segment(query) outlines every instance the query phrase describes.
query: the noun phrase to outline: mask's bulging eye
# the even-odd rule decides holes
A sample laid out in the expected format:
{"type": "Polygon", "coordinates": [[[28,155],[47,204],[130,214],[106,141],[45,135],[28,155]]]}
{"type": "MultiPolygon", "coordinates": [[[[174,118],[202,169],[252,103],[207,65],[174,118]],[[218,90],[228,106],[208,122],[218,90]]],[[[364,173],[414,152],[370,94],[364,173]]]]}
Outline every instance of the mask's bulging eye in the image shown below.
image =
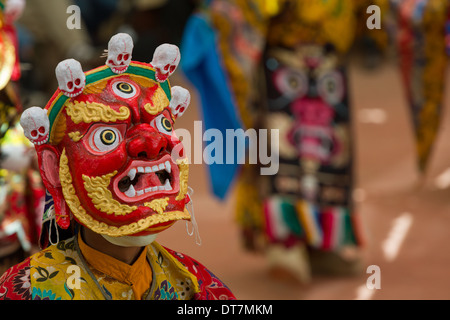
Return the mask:
{"type": "Polygon", "coordinates": [[[162,114],[158,116],[153,120],[151,121],[151,125],[158,130],[158,131],[167,135],[171,135],[173,129],[172,124],[168,118],[167,118],[162,114]]]}
{"type": "Polygon", "coordinates": [[[116,135],[114,131],[109,129],[108,129],[101,131],[100,138],[101,142],[106,145],[112,145],[116,140],[116,135]]]}
{"type": "Polygon", "coordinates": [[[135,97],[138,93],[138,90],[135,85],[125,81],[118,81],[112,84],[113,93],[120,97],[127,99],[135,97]]]}
{"type": "Polygon", "coordinates": [[[121,132],[117,128],[111,127],[98,127],[90,134],[89,139],[89,145],[91,149],[95,152],[104,153],[112,150],[116,148],[121,141],[123,140],[121,132]]]}
{"type": "Polygon", "coordinates": [[[164,116],[161,120],[161,126],[165,129],[163,130],[170,132],[168,131],[172,131],[172,126],[171,122],[166,118],[164,116]]]}

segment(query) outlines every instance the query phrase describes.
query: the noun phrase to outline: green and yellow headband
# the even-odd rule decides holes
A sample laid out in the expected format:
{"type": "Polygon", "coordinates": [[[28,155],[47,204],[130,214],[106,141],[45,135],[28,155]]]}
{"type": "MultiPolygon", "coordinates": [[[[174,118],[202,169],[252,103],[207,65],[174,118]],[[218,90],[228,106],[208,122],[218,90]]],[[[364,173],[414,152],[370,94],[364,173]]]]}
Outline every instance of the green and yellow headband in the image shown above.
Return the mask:
{"type": "MultiPolygon", "coordinates": [[[[65,94],[64,90],[58,89],[48,103],[46,107],[47,113],[49,120],[49,131],[52,132],[53,125],[64,105],[71,97],[65,94]]],[[[96,83],[113,78],[118,76],[118,74],[114,73],[111,68],[105,65],[94,69],[85,73],[85,87],[96,84],[96,83]]],[[[156,81],[155,71],[150,64],[138,62],[131,62],[126,72],[119,75],[134,75],[144,77],[156,81]]],[[[169,101],[171,100],[171,89],[169,81],[167,80],[159,84],[165,93],[169,101]]]]}
{"type": "Polygon", "coordinates": [[[180,60],[180,53],[177,46],[169,44],[163,44],[156,48],[151,62],[147,63],[131,61],[133,45],[132,37],[124,33],[119,33],[112,37],[108,44],[106,65],[84,72],[79,62],[73,59],[68,59],[59,63],[55,71],[58,82],[58,88],[44,109],[37,107],[33,107],[24,111],[21,118],[21,124],[24,129],[25,136],[35,145],[40,145],[48,142],[55,123],[66,102],[70,99],[79,95],[87,88],[99,82],[123,75],[139,76],[153,81],[159,84],[170,102],[169,106],[174,117],[182,116],[187,107],[179,107],[190,105],[190,96],[189,91],[181,87],[171,87],[168,77],[176,70],[180,60]]]}

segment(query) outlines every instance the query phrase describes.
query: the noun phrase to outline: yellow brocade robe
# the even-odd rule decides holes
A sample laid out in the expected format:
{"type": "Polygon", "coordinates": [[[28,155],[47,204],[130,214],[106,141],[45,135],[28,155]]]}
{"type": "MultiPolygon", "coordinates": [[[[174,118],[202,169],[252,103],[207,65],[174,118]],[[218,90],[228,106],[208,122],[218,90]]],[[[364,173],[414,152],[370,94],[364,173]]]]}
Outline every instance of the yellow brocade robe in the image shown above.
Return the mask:
{"type": "MultiPolygon", "coordinates": [[[[118,264],[108,267],[107,261],[97,261],[94,265],[103,271],[95,269],[91,266],[87,269],[80,256],[75,239],[71,238],[50,247],[32,256],[30,263],[30,275],[32,290],[32,299],[41,298],[68,300],[101,300],[108,298],[113,300],[156,299],[192,299],[194,294],[200,291],[196,277],[191,273],[163,247],[154,242],[145,249],[151,271],[143,274],[132,276],[128,279],[150,280],[145,275],[151,275],[151,280],[147,284],[149,289],[142,291],[146,284],[133,283],[118,275],[122,270],[118,264]],[[143,296],[136,297],[137,293],[143,296]]],[[[135,262],[145,265],[146,261],[141,257],[135,262]]],[[[86,250],[86,245],[80,241],[80,248],[86,250]]],[[[139,272],[145,271],[146,267],[139,267],[139,272]]],[[[89,248],[90,254],[92,259],[92,248],[89,248]]],[[[107,260],[115,260],[107,255],[107,260]]]]}

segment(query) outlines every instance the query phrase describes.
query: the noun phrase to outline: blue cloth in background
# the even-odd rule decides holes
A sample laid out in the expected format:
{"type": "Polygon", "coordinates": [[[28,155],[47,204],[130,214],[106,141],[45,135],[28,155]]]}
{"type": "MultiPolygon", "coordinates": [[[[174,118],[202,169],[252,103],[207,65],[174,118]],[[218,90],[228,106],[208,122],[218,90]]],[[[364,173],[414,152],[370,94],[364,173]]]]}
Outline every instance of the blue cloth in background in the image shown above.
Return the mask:
{"type": "MultiPolygon", "coordinates": [[[[191,16],[187,22],[183,36],[181,46],[181,67],[185,75],[197,89],[201,100],[201,108],[204,122],[203,127],[206,130],[215,128],[222,133],[223,141],[223,164],[212,163],[208,166],[213,194],[222,199],[226,198],[227,194],[240,167],[237,163],[237,159],[231,164],[225,164],[226,146],[226,129],[232,129],[234,130],[243,128],[233,99],[233,95],[229,88],[227,78],[218,51],[216,37],[215,33],[206,16],[198,13],[191,16]]],[[[234,151],[235,159],[237,154],[236,149],[243,147],[236,142],[234,151]]],[[[214,141],[204,144],[206,146],[214,141]]]]}

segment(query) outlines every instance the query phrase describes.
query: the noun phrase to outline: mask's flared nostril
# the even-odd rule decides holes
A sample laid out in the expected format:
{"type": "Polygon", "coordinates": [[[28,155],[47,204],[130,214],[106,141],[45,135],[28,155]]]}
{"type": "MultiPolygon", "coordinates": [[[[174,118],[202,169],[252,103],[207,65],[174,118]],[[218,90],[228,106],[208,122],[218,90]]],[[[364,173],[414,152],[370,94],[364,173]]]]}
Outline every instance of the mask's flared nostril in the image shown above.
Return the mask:
{"type": "Polygon", "coordinates": [[[160,133],[155,129],[149,125],[141,124],[136,126],[128,132],[127,145],[127,150],[129,155],[134,158],[149,159],[155,159],[159,157],[163,151],[165,151],[167,147],[167,139],[160,133]]]}

